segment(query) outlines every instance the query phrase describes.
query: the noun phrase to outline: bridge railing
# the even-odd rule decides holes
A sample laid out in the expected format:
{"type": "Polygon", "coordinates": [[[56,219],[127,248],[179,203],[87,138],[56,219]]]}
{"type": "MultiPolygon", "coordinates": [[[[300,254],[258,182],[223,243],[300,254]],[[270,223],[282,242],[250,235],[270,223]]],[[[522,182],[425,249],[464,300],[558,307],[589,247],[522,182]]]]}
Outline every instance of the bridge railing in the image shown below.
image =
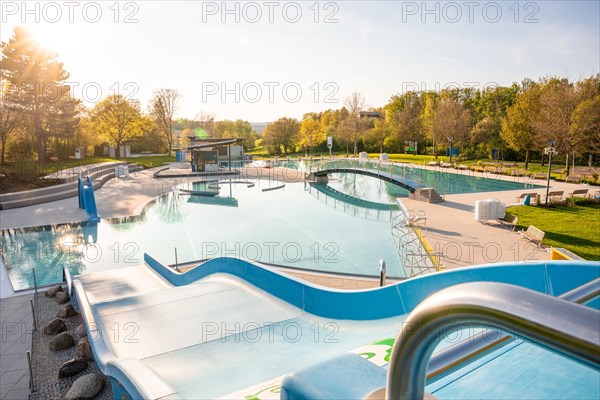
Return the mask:
{"type": "Polygon", "coordinates": [[[342,159],[326,160],[311,163],[306,173],[306,177],[319,172],[337,170],[359,170],[373,174],[402,182],[415,189],[420,189],[426,186],[422,169],[418,168],[414,164],[400,163],[370,159],[366,160],[347,158],[342,159]]]}

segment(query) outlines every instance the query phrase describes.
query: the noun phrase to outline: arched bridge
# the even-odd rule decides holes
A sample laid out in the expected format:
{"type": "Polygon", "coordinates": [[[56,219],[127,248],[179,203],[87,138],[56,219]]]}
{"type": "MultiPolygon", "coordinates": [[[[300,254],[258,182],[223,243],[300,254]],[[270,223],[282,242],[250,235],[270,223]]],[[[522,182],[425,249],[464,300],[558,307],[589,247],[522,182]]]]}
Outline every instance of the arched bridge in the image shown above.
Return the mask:
{"type": "Polygon", "coordinates": [[[335,173],[351,173],[373,177],[386,181],[399,186],[413,193],[416,191],[416,188],[403,181],[401,176],[397,174],[395,175],[391,172],[374,169],[361,168],[357,167],[336,167],[332,168],[326,168],[308,173],[308,179],[311,180],[326,182],[328,174],[335,173]]]}

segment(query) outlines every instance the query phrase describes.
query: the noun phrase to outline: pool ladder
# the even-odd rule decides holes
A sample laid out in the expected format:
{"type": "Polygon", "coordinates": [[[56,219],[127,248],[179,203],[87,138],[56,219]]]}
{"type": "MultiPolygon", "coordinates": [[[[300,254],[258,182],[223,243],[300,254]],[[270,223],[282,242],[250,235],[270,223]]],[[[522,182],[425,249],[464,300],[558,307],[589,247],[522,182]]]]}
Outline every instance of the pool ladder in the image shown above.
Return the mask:
{"type": "Polygon", "coordinates": [[[396,239],[398,243],[398,251],[402,259],[403,266],[409,266],[408,277],[409,278],[437,271],[432,261],[431,256],[423,246],[421,239],[427,235],[426,215],[424,211],[417,211],[410,210],[402,212],[392,219],[392,234],[396,239]],[[418,234],[411,228],[419,228],[418,234]]]}

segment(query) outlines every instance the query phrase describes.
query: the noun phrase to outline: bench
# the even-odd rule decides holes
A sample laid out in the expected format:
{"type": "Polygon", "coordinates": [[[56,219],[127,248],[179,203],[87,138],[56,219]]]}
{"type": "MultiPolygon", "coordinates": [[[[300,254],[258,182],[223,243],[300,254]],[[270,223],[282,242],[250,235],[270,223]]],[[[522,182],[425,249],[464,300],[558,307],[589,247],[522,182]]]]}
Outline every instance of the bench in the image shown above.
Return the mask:
{"type": "Polygon", "coordinates": [[[509,227],[514,231],[516,227],[518,221],[518,217],[509,213],[506,213],[504,218],[499,219],[500,223],[509,227]]]}
{"type": "Polygon", "coordinates": [[[515,199],[518,204],[522,204],[522,203],[527,196],[529,195],[530,199],[530,201],[535,203],[536,205],[537,203],[537,198],[538,194],[536,193],[523,193],[515,199]]]}
{"type": "Polygon", "coordinates": [[[570,193],[570,197],[575,197],[579,196],[583,197],[587,197],[588,193],[588,189],[577,189],[570,193]]]}
{"type": "Polygon", "coordinates": [[[429,164],[429,166],[438,166],[438,163],[435,161],[430,161],[429,164]]]}
{"type": "Polygon", "coordinates": [[[534,243],[536,243],[539,248],[545,235],[545,233],[544,232],[537,228],[532,225],[530,225],[526,231],[520,231],[519,234],[520,234],[525,238],[529,240],[534,243]]]}
{"type": "Polygon", "coordinates": [[[467,170],[469,169],[467,165],[463,164],[460,164],[458,167],[459,170],[467,170]]]}
{"type": "Polygon", "coordinates": [[[574,183],[578,184],[581,183],[582,179],[582,177],[577,175],[570,175],[566,177],[565,182],[568,183],[574,183]]]}
{"type": "Polygon", "coordinates": [[[559,202],[562,200],[562,197],[564,193],[564,191],[550,191],[546,197],[546,202],[552,203],[559,202]]]}
{"type": "Polygon", "coordinates": [[[532,175],[533,179],[547,179],[547,173],[539,172],[537,172],[532,175]]]}

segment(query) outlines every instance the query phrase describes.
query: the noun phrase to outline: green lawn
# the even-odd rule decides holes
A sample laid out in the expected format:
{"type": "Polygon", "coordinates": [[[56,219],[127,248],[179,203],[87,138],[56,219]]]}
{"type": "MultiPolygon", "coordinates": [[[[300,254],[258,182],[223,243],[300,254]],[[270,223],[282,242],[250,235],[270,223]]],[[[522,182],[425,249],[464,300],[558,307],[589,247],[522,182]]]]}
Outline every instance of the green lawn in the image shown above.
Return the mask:
{"type": "Polygon", "coordinates": [[[528,225],[533,225],[546,233],[542,244],[549,246],[562,247],[571,251],[588,260],[600,260],[600,204],[582,203],[571,206],[546,207],[526,206],[517,206],[507,209],[508,212],[519,217],[517,229],[527,229],[528,225]]]}
{"type": "Polygon", "coordinates": [[[174,153],[169,159],[169,156],[165,154],[166,155],[151,156],[131,157],[120,160],[111,160],[114,161],[121,161],[125,160],[129,163],[135,163],[143,166],[146,168],[150,168],[160,166],[166,163],[171,162],[175,162],[175,157],[174,153]]]}

